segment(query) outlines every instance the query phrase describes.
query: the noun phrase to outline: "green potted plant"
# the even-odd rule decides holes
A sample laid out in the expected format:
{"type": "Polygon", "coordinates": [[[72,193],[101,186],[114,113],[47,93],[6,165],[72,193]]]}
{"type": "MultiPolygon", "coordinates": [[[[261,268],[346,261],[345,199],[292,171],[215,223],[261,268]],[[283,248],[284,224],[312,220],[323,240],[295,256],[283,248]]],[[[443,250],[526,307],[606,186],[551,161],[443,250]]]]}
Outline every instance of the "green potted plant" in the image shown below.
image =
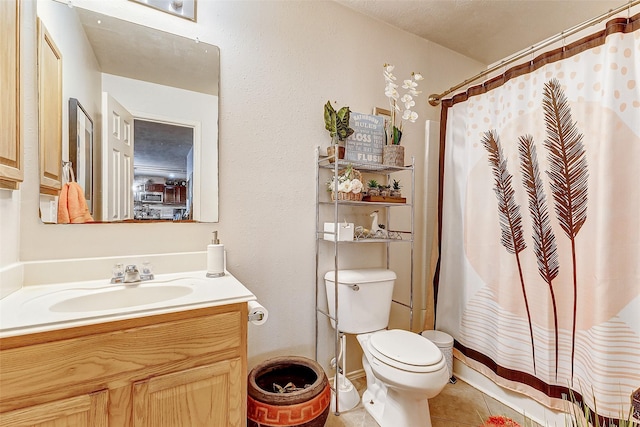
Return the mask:
{"type": "Polygon", "coordinates": [[[338,158],[340,159],[344,158],[344,150],[345,152],[344,142],[350,135],[354,133],[353,129],[349,127],[350,113],[350,108],[345,106],[336,111],[331,104],[329,100],[324,106],[324,113],[325,129],[329,132],[332,139],[331,146],[326,150],[331,162],[335,159],[335,146],[338,145],[338,158]]]}
{"type": "Polygon", "coordinates": [[[368,193],[366,193],[370,196],[377,196],[380,194],[379,191],[379,186],[378,182],[374,179],[372,179],[367,183],[368,189],[368,193]]]}
{"type": "Polygon", "coordinates": [[[394,178],[393,182],[391,194],[392,197],[401,197],[401,186],[399,180],[395,180],[394,178]]]}

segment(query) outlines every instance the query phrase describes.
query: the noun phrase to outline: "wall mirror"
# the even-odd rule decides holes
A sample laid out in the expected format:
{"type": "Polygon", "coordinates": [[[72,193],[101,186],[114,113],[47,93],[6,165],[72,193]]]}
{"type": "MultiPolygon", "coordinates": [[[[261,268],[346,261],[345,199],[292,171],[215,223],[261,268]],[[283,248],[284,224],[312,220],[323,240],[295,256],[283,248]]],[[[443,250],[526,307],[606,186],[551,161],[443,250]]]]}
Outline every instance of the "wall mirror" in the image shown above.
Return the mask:
{"type": "Polygon", "coordinates": [[[60,209],[73,209],[65,192],[65,184],[74,179],[86,201],[91,220],[78,220],[69,222],[120,222],[143,223],[155,221],[188,222],[218,222],[218,131],[219,47],[154,29],[53,0],[37,0],[37,17],[62,53],[62,103],[60,107],[62,124],[62,169],[59,194],[40,193],[40,216],[44,223],[60,223],[60,209]]]}

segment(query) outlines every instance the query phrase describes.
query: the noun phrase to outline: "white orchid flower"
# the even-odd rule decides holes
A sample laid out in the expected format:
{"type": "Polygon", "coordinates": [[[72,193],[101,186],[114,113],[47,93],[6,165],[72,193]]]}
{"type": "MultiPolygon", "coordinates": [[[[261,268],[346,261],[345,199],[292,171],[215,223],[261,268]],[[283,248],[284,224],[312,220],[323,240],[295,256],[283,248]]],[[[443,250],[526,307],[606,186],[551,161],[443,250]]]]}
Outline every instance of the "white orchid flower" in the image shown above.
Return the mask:
{"type": "Polygon", "coordinates": [[[405,110],[403,117],[404,120],[408,120],[414,124],[418,117],[418,113],[410,110],[405,110]]]}
{"type": "MultiPolygon", "coordinates": [[[[384,76],[386,84],[385,89],[385,95],[389,98],[389,102],[391,109],[391,122],[388,124],[390,132],[394,129],[402,129],[404,120],[408,120],[414,123],[418,117],[418,113],[411,110],[416,104],[414,98],[423,92],[417,90],[418,82],[425,78],[419,73],[412,72],[410,78],[403,81],[402,88],[406,91],[398,101],[400,95],[398,91],[398,85],[394,83],[396,79],[392,72],[395,69],[393,65],[384,63],[384,76]],[[404,107],[404,112],[399,105],[401,101],[404,107]]],[[[357,184],[352,183],[352,187],[357,187],[357,184]]],[[[396,144],[400,141],[394,141],[396,144]]]]}
{"type": "Polygon", "coordinates": [[[407,110],[414,106],[415,106],[415,101],[413,101],[412,95],[406,94],[399,100],[404,103],[405,107],[407,110]]]}
{"type": "Polygon", "coordinates": [[[407,79],[408,80],[404,80],[402,87],[405,89],[413,89],[417,87],[418,85],[414,81],[407,79]]]}
{"type": "Polygon", "coordinates": [[[394,100],[398,98],[399,94],[395,88],[387,88],[386,92],[385,90],[385,95],[389,98],[393,98],[394,100]]]}

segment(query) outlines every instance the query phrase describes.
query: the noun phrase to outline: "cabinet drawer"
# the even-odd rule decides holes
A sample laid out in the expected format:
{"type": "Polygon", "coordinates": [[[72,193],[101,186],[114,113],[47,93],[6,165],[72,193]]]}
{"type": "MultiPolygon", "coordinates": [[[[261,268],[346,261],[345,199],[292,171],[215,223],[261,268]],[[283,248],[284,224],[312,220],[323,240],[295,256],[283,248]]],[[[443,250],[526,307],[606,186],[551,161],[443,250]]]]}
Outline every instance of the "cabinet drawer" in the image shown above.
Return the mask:
{"type": "MultiPolygon", "coordinates": [[[[185,318],[163,322],[164,316],[156,316],[159,323],[150,323],[150,318],[141,319],[144,326],[131,326],[130,320],[126,329],[103,332],[104,325],[96,325],[94,329],[85,326],[86,334],[69,339],[61,339],[45,342],[28,346],[4,349],[0,353],[0,412],[12,409],[18,399],[21,405],[38,403],[44,395],[50,394],[79,393],[102,388],[111,384],[122,384],[144,375],[161,373],[163,365],[172,370],[191,359],[206,356],[213,358],[218,355],[222,358],[243,354],[245,350],[246,318],[242,318],[241,310],[213,310],[213,314],[191,318],[185,318]]],[[[55,337],[58,333],[50,332],[55,337]]]]}
{"type": "Polygon", "coordinates": [[[104,390],[86,395],[73,397],[0,414],[0,427],[36,427],[45,426],[108,427],[108,392],[104,390]]]}

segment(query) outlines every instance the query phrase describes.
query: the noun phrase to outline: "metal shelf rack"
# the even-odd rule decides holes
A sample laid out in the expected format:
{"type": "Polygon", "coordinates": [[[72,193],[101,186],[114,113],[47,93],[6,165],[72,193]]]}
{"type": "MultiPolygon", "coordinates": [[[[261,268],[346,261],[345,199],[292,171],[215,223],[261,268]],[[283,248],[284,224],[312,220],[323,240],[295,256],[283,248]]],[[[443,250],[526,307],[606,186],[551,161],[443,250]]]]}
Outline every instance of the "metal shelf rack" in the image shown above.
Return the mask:
{"type": "MultiPolygon", "coordinates": [[[[320,148],[316,147],[316,250],[315,257],[316,265],[315,272],[316,276],[315,297],[316,314],[315,335],[315,359],[319,360],[319,349],[320,319],[326,318],[334,322],[334,355],[336,374],[344,368],[340,364],[339,356],[341,335],[339,331],[338,307],[339,301],[337,288],[339,281],[338,274],[340,262],[340,247],[347,251],[352,249],[353,245],[366,244],[364,245],[380,244],[385,246],[386,258],[386,269],[390,264],[390,246],[397,244],[410,245],[410,257],[409,302],[402,302],[394,299],[392,302],[408,309],[409,313],[409,331],[413,324],[414,264],[414,248],[415,220],[414,216],[415,190],[415,159],[411,158],[411,165],[399,167],[376,164],[353,162],[320,155],[320,148]],[[408,170],[411,174],[410,197],[407,198],[407,203],[396,203],[357,201],[329,200],[325,190],[325,181],[333,175],[337,182],[338,172],[344,169],[349,165],[363,173],[385,176],[388,184],[391,179],[391,174],[408,170]],[[338,230],[341,216],[341,210],[345,208],[362,208],[383,208],[386,212],[386,224],[389,230],[400,234],[402,238],[398,239],[382,238],[372,238],[349,241],[338,241],[337,234],[333,240],[325,240],[324,235],[337,233],[324,231],[323,223],[333,221],[334,226],[333,230],[338,230]],[[324,275],[319,273],[320,257],[333,255],[335,278],[334,276],[335,296],[334,316],[329,315],[329,307],[321,307],[319,301],[319,292],[324,291],[324,275]],[[410,209],[410,230],[390,230],[390,212],[392,208],[404,209],[410,209]],[[332,207],[333,215],[325,212],[332,207]],[[327,254],[332,247],[333,253],[327,254]]],[[[339,401],[339,389],[335,383],[332,388],[334,393],[334,406],[336,415],[340,414],[339,401]]],[[[338,153],[337,146],[334,152],[338,153]]]]}

